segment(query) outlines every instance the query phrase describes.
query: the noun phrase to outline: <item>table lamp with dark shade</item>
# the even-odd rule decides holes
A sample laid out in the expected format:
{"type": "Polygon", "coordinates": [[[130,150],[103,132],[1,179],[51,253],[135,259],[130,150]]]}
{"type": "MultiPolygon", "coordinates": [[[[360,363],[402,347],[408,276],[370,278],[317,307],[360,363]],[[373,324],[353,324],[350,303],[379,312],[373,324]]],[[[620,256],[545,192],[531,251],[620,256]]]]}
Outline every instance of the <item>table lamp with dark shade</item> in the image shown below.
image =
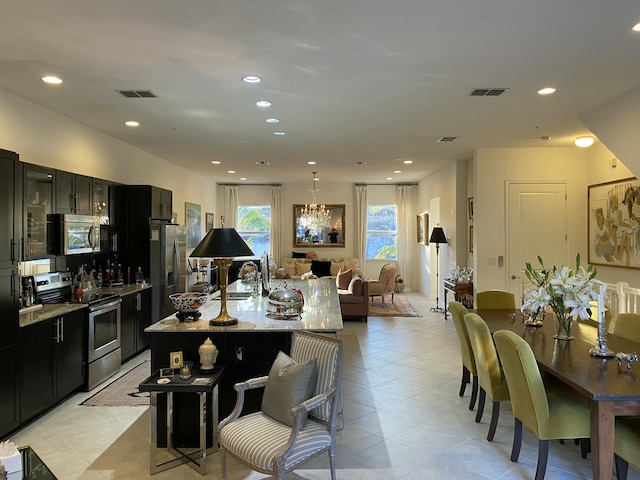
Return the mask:
{"type": "Polygon", "coordinates": [[[228,271],[234,257],[253,256],[254,254],[250,248],[241,237],[234,228],[214,228],[210,230],[192,252],[190,257],[213,258],[215,264],[219,269],[219,275],[221,310],[218,316],[208,322],[212,326],[224,326],[238,324],[238,319],[227,314],[227,293],[228,271]]]}
{"type": "Polygon", "coordinates": [[[436,306],[430,309],[435,312],[442,312],[446,311],[446,304],[444,309],[439,306],[439,247],[440,243],[448,243],[447,239],[442,227],[436,225],[432,231],[429,240],[430,243],[436,243],[436,256],[437,260],[436,275],[437,275],[436,306]]]}

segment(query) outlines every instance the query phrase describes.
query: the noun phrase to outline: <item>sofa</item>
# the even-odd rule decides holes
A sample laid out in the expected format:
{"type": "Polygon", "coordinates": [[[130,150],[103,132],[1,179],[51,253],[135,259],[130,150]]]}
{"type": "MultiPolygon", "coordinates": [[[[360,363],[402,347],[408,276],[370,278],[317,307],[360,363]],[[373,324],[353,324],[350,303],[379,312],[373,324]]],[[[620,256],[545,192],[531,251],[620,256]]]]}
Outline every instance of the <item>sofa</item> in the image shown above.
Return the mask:
{"type": "Polygon", "coordinates": [[[281,266],[276,273],[276,278],[282,278],[301,279],[304,274],[310,272],[318,276],[329,276],[336,277],[339,270],[341,269],[345,270],[352,269],[355,274],[362,274],[358,264],[358,259],[354,257],[336,257],[332,258],[326,257],[310,257],[306,258],[296,257],[286,257],[281,260],[281,266]]]}

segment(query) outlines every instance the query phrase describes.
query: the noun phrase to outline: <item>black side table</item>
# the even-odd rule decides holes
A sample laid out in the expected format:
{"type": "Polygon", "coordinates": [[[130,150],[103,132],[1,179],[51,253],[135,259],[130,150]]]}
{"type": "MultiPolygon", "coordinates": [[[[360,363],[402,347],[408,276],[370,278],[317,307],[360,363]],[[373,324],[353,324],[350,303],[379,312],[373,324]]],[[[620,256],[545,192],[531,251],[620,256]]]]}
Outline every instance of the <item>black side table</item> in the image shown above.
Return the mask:
{"type": "Polygon", "coordinates": [[[210,373],[200,373],[197,368],[193,367],[191,379],[183,380],[178,373],[168,378],[169,383],[158,383],[161,372],[157,371],[139,385],[139,391],[151,392],[150,406],[151,422],[150,442],[150,474],[154,474],[185,463],[203,475],[206,475],[206,455],[217,450],[217,431],[216,427],[218,422],[218,384],[226,367],[218,366],[210,373]],[[199,410],[200,414],[199,435],[199,447],[190,449],[175,447],[173,443],[173,393],[193,393],[199,395],[199,410]],[[157,393],[167,394],[166,439],[166,448],[158,447],[157,428],[157,393]],[[212,447],[207,449],[206,427],[207,405],[207,394],[212,395],[212,409],[210,413],[214,426],[212,447]],[[158,464],[158,450],[169,452],[175,458],[158,464]]]}

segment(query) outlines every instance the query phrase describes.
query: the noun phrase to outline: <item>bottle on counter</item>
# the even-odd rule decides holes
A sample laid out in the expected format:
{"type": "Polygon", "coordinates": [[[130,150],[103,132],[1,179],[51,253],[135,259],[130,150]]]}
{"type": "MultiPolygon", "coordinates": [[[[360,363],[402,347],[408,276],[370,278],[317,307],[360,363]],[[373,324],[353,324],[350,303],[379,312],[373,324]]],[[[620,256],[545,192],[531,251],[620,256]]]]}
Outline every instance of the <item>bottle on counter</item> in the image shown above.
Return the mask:
{"type": "Polygon", "coordinates": [[[135,274],[135,278],[136,284],[143,284],[144,282],[144,274],[142,270],[142,267],[138,267],[138,269],[136,273],[135,274]]]}
{"type": "Polygon", "coordinates": [[[102,287],[103,285],[103,278],[102,267],[101,264],[98,268],[97,279],[97,285],[98,287],[102,287]]]}

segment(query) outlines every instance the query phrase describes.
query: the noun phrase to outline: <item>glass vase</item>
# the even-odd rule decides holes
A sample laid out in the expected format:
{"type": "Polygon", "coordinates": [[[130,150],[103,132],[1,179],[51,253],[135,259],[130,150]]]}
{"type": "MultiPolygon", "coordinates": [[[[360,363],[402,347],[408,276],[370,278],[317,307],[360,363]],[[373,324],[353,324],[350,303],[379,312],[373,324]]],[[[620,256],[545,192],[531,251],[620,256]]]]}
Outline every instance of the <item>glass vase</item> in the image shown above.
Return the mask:
{"type": "Polygon", "coordinates": [[[556,332],[554,336],[555,339],[568,341],[569,340],[573,340],[574,338],[571,334],[571,330],[573,318],[567,314],[563,312],[563,313],[554,312],[554,323],[556,332]]]}

